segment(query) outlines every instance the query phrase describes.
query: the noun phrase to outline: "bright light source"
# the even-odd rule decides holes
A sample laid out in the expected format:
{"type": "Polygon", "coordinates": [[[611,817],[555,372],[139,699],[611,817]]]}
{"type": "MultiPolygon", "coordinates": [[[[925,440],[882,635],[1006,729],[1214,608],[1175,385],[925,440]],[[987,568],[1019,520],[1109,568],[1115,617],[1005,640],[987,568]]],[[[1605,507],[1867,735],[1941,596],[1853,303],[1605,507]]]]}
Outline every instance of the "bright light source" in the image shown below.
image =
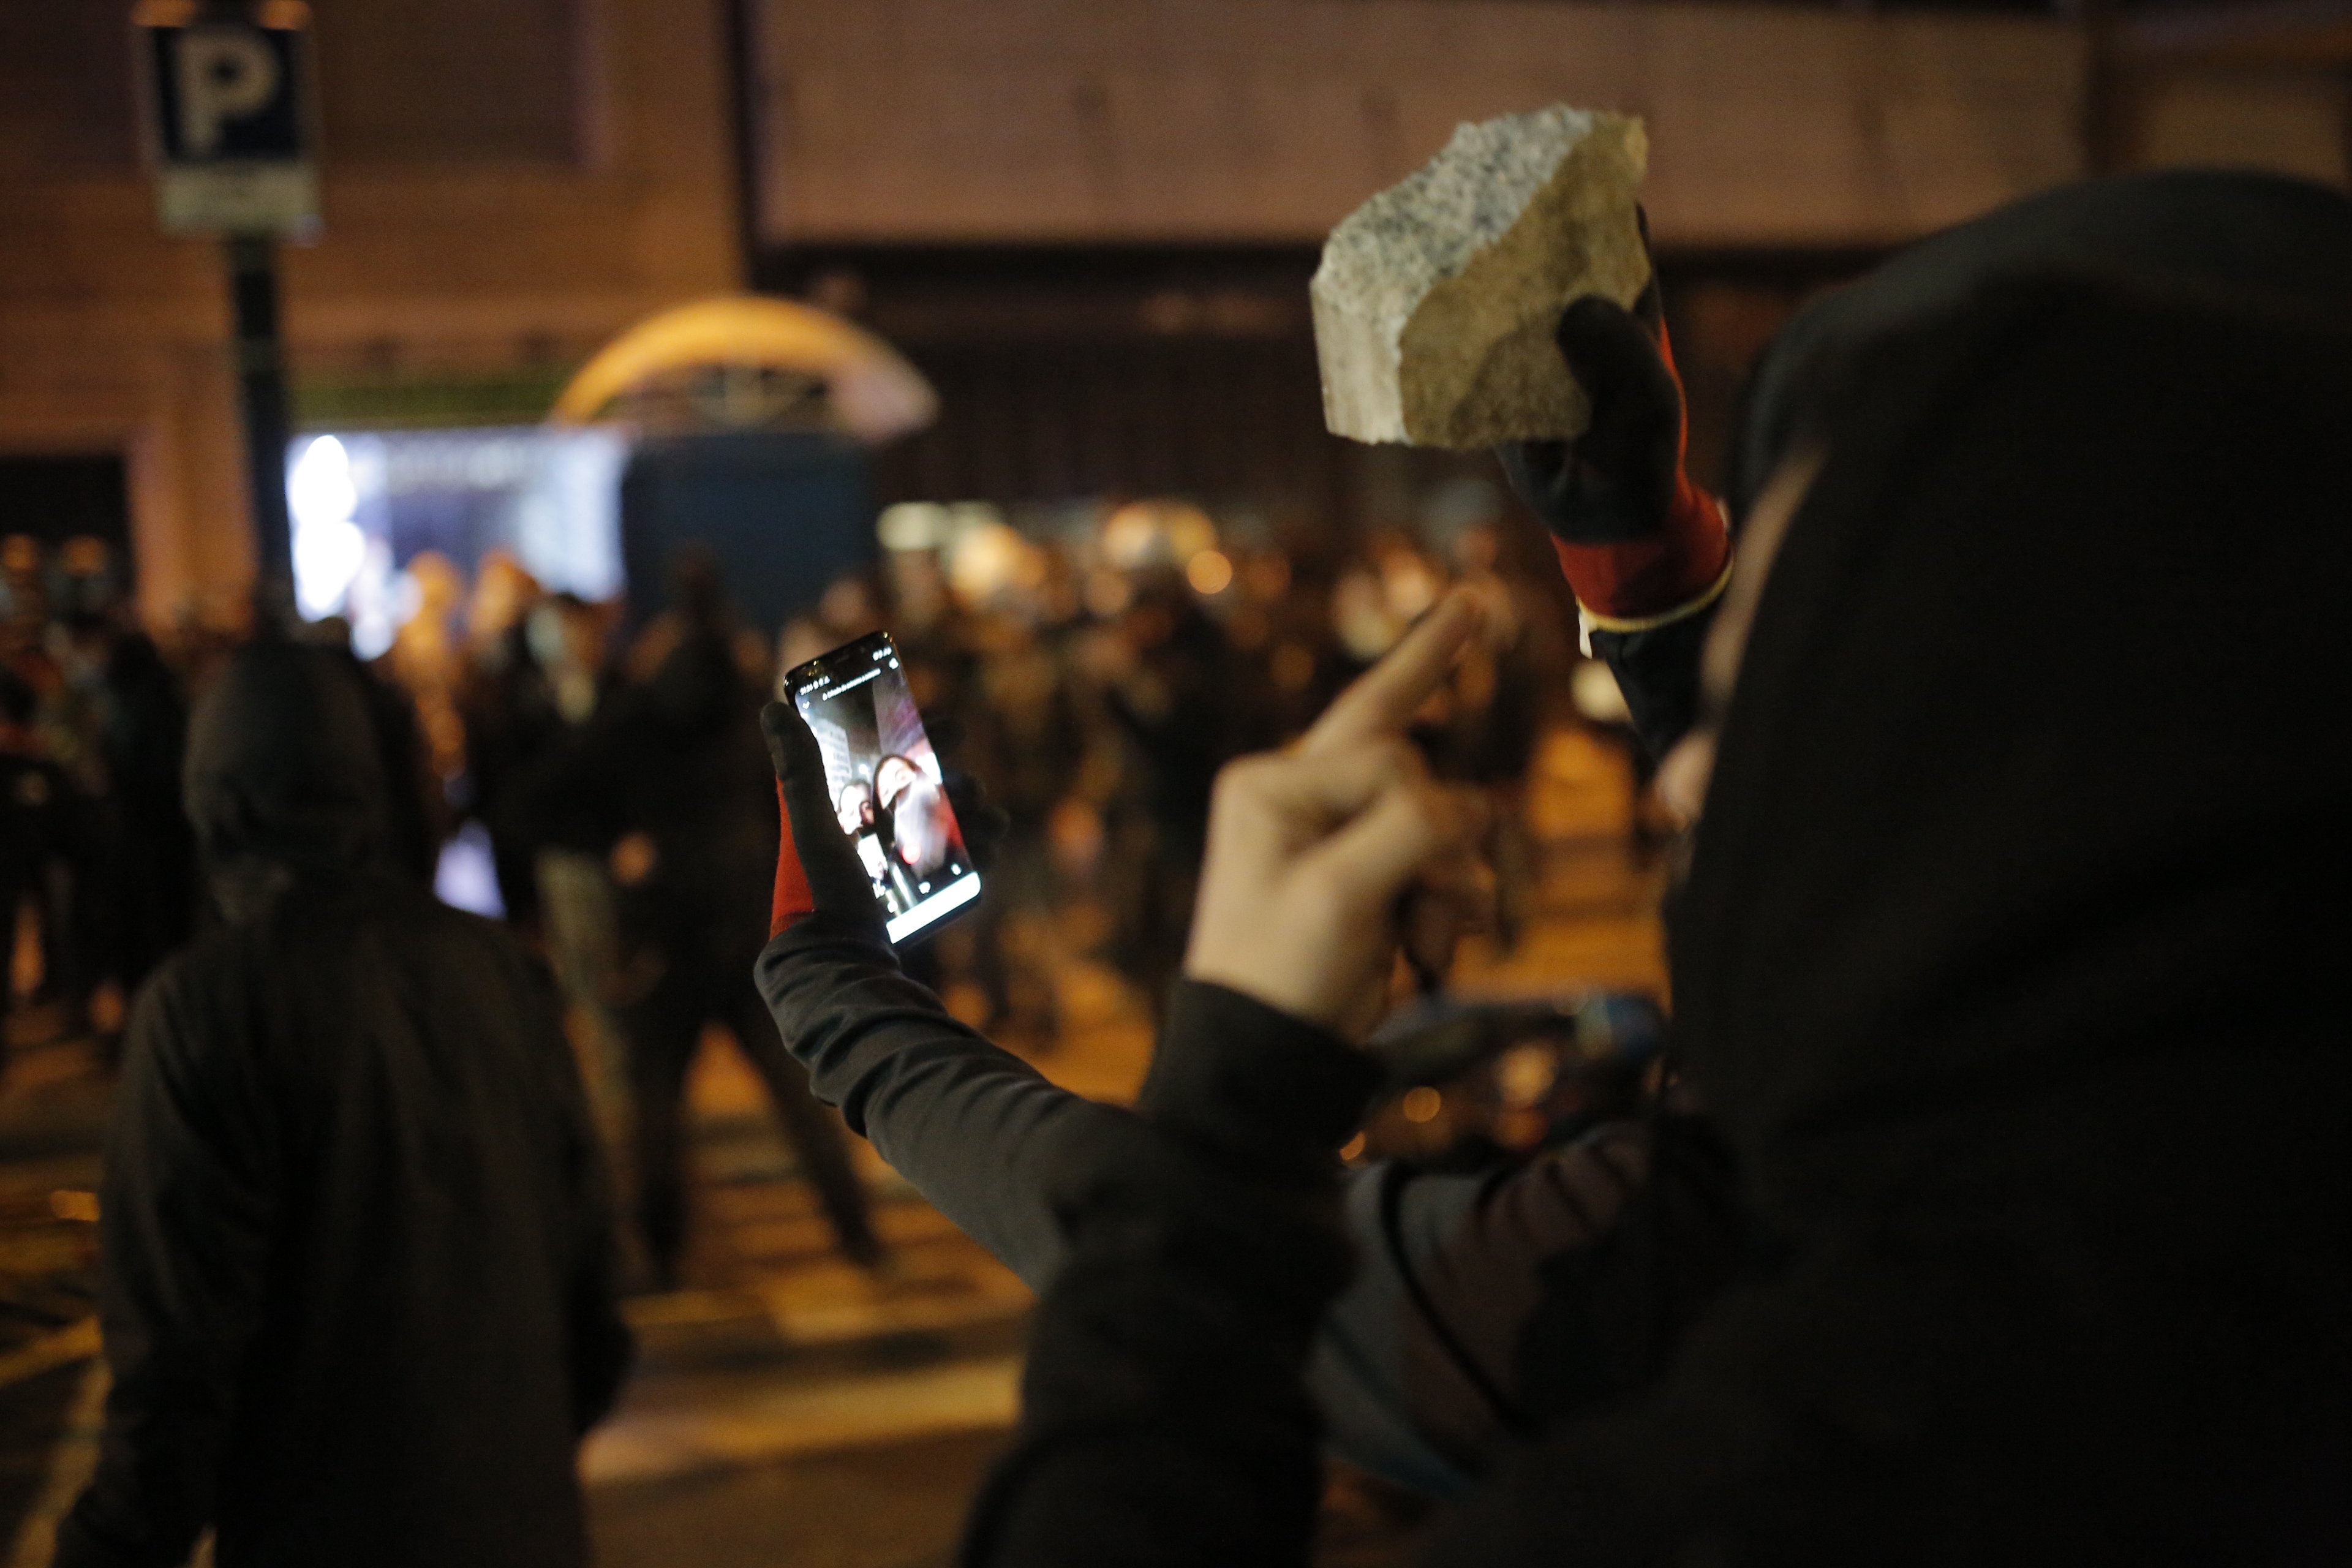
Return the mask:
{"type": "Polygon", "coordinates": [[[901,502],[884,509],[877,522],[878,541],[888,550],[902,552],[940,549],[948,543],[953,529],[953,519],[948,508],[934,502],[901,502]]]}
{"type": "Polygon", "coordinates": [[[340,611],[366,556],[366,540],[352,517],[359,502],[349,454],[338,437],[324,435],[310,441],[289,469],[286,479],[288,502],[294,524],[291,549],[297,605],[304,617],[316,620],[340,611]]]}
{"type": "Polygon", "coordinates": [[[297,522],[340,521],[351,520],[359,501],[352,478],[349,455],[341,440],[330,435],[312,438],[291,467],[286,479],[289,508],[297,522]]]}
{"type": "Polygon", "coordinates": [[[1231,584],[1234,575],[1233,564],[1223,552],[1213,549],[1199,551],[1191,557],[1186,568],[1187,580],[1195,592],[1204,596],[1213,596],[1223,593],[1231,584]]]}
{"type": "Polygon", "coordinates": [[[297,605],[304,618],[317,620],[338,612],[366,559],[366,539],[362,530],[349,519],[328,521],[301,521],[297,523],[291,546],[297,605]]]}
{"type": "Polygon", "coordinates": [[[981,605],[1007,591],[1035,586],[1045,577],[1042,553],[1013,528],[999,521],[960,530],[948,562],[948,576],[955,594],[968,605],[981,605]]]}
{"type": "Polygon", "coordinates": [[[1106,522],[1102,537],[1102,552],[1108,564],[1118,570],[1134,570],[1158,563],[1164,557],[1165,541],[1153,508],[1144,503],[1132,503],[1117,510],[1106,522]]]}

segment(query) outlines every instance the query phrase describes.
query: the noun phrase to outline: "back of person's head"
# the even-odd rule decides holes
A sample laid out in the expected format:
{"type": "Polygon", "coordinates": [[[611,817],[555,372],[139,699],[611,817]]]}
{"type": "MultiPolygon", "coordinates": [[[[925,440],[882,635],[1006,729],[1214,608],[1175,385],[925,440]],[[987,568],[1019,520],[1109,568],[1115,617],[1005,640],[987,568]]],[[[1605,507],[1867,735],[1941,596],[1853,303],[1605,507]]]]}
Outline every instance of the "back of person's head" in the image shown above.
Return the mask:
{"type": "Polygon", "coordinates": [[[2347,835],[2338,802],[2352,795],[2352,750],[2322,696],[2352,688],[2336,585],[2352,567],[2352,479],[2335,452],[2352,395],[2352,333],[2242,300],[2167,293],[2077,276],[2003,283],[1885,349],[1831,424],[1824,462],[1769,568],[1726,723],[1675,928],[1677,1025],[1744,1133],[1784,1154],[1870,1107],[1935,1114],[1951,1097],[1985,1096],[2137,1061],[2218,1028],[2302,1049],[2315,1005],[2341,1007],[2347,835]]]}
{"type": "Polygon", "coordinates": [[[1998,279],[2081,268],[2159,289],[2221,291],[2295,313],[2352,321],[2352,200],[2340,191],[2288,176],[2242,171],[2167,169],[2084,182],[2019,201],[1921,241],[1855,281],[1822,296],[1801,310],[1762,354],[1748,382],[1725,486],[1735,515],[1744,518],[1777,464],[1804,437],[1808,426],[1875,345],[1932,321],[1998,279]]]}
{"type": "Polygon", "coordinates": [[[1876,1544],[1837,1560],[1888,1560],[1929,1539],[1953,1562],[2339,1562],[2351,1548],[2340,1506],[2344,1411],[2351,1409],[2352,1186],[2342,1178],[2342,1129],[2352,1110],[2351,737],[2336,717],[2352,676],[2340,587],[2352,569],[2352,479],[2337,455],[2352,390],[2352,334],[2248,302],[2169,297],[2078,279],[2007,284],[1908,337],[1827,426],[1824,456],[1764,577],[1671,930],[1677,1051],[1738,1162],[1754,1217],[1783,1262],[1776,1318],[1719,1331],[1779,1347],[1768,1381],[1853,1457],[1839,1483],[1793,1492],[1803,1531],[1753,1561],[1809,1561],[1849,1527],[1876,1544]]]}
{"type": "Polygon", "coordinates": [[[250,643],[234,655],[200,701],[194,715],[184,773],[184,804],[208,863],[218,872],[236,865],[268,864],[299,875],[331,875],[363,869],[385,852],[388,783],[360,681],[366,678],[349,657],[273,637],[250,643]]]}

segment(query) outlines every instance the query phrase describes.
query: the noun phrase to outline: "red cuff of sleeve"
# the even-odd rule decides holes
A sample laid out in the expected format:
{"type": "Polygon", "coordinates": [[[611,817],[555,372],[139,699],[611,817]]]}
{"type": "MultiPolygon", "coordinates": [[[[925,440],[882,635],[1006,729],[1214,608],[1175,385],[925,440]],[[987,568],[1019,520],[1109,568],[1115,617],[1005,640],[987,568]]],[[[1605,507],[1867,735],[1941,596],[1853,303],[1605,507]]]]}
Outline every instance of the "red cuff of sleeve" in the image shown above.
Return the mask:
{"type": "Polygon", "coordinates": [[[1660,532],[1645,540],[1607,544],[1578,544],[1553,538],[1563,573],[1581,606],[1592,614],[1615,619],[1637,619],[1666,613],[1698,598],[1717,584],[1728,563],[1731,546],[1721,504],[1683,475],[1660,532]]]}
{"type": "Polygon", "coordinates": [[[777,789],[781,823],[781,837],[772,905],[771,938],[775,937],[815,910],[814,895],[798,855],[790,812],[784,804],[781,780],[777,789]]]}

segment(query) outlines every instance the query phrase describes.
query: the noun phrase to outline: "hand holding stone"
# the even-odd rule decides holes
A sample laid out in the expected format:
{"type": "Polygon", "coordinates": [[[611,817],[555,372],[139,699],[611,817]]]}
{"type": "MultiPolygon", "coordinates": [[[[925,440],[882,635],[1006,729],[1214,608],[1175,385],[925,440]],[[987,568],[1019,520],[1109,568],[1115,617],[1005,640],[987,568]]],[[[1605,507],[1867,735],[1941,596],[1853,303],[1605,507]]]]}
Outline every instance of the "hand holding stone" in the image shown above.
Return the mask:
{"type": "Polygon", "coordinates": [[[1630,312],[1599,295],[1578,299],[1561,314],[1555,335],[1559,353],[1592,403],[1590,426],[1574,440],[1507,443],[1496,450],[1512,488],[1556,536],[1571,543],[1595,545],[1646,540],[1659,534],[1676,496],[1683,446],[1684,405],[1676,378],[1663,351],[1657,292],[1654,280],[1630,312]]]}

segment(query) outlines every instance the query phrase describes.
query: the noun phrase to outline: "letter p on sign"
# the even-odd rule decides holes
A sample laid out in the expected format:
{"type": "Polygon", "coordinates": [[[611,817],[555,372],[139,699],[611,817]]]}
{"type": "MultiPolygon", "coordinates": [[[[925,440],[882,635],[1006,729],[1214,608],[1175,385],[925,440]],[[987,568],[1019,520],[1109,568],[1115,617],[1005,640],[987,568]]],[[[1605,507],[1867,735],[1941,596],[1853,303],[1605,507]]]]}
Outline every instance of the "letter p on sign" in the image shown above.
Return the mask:
{"type": "Polygon", "coordinates": [[[188,28],[178,42],[175,65],[179,147],[188,155],[204,158],[219,153],[226,122],[250,117],[270,107],[282,82],[277,53],[257,29],[240,26],[199,26],[188,28]]]}

